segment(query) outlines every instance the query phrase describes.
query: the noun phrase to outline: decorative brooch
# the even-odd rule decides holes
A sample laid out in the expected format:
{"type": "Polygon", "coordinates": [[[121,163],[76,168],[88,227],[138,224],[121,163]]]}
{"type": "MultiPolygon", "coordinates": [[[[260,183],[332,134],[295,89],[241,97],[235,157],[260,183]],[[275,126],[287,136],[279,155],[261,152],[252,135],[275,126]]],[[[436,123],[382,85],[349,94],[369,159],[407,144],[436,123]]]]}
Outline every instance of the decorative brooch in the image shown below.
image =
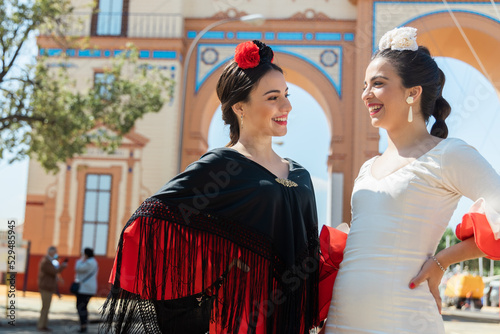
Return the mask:
{"type": "Polygon", "coordinates": [[[417,29],[412,27],[402,27],[393,29],[385,33],[382,37],[379,42],[379,50],[389,49],[394,50],[402,51],[406,50],[417,51],[418,49],[418,45],[416,39],[417,29]]]}
{"type": "Polygon", "coordinates": [[[277,178],[274,180],[281,184],[287,187],[297,187],[298,185],[298,184],[288,179],[278,178],[277,178]]]}

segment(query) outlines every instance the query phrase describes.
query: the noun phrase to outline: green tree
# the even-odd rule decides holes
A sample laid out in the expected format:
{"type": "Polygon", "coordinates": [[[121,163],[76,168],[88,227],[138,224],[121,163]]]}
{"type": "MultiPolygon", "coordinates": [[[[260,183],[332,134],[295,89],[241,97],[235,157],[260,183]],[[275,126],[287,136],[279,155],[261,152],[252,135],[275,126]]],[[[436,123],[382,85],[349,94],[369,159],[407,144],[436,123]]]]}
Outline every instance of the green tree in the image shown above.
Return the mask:
{"type": "MultiPolygon", "coordinates": [[[[450,242],[450,246],[459,243],[460,241],[455,235],[455,234],[451,228],[447,228],[440,241],[437,249],[436,253],[446,248],[446,239],[449,238],[450,242]]],[[[479,272],[479,262],[476,258],[472,260],[464,261],[464,268],[467,267],[470,272],[479,272]]],[[[484,275],[488,275],[490,271],[490,260],[485,258],[483,260],[483,271],[484,275]]],[[[496,275],[500,274],[500,261],[494,261],[494,274],[496,275]]]]}
{"type": "Polygon", "coordinates": [[[451,228],[447,228],[444,233],[439,243],[436,253],[446,248],[447,242],[447,238],[449,238],[449,242],[450,242],[449,246],[451,246],[455,244],[460,242],[461,241],[457,238],[456,238],[455,234],[451,228]]]}
{"type": "Polygon", "coordinates": [[[56,68],[50,68],[46,58],[38,57],[35,64],[18,65],[22,53],[28,40],[39,31],[50,32],[52,36],[61,46],[62,50],[73,48],[78,41],[80,48],[83,39],[64,35],[65,24],[73,11],[70,1],[66,0],[0,0],[0,92],[1,111],[0,116],[0,159],[4,159],[8,151],[12,157],[9,162],[29,156],[36,158],[47,171],[58,172],[58,163],[66,161],[76,155],[84,153],[89,144],[93,144],[110,153],[119,146],[122,136],[131,130],[137,120],[147,113],[159,111],[166,99],[172,98],[174,83],[161,71],[152,71],[147,64],[139,64],[137,54],[132,46],[128,46],[126,51],[111,61],[102,79],[86,91],[77,91],[75,79],[71,78],[71,73],[64,65],[64,53],[59,59],[62,65],[56,68]]]}

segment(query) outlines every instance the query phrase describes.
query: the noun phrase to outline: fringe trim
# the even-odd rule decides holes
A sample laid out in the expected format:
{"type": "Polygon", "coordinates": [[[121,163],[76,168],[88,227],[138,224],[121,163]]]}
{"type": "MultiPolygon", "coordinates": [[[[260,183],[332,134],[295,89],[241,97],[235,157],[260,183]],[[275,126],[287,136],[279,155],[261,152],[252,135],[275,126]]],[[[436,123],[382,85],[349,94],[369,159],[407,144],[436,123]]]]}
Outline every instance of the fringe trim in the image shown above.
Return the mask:
{"type": "Polygon", "coordinates": [[[242,328],[242,320],[249,317],[251,321],[246,333],[254,333],[258,320],[266,319],[265,333],[272,334],[306,333],[318,322],[319,242],[313,227],[308,231],[309,245],[292,268],[286,268],[283,263],[272,251],[272,240],[238,223],[231,222],[211,214],[190,215],[188,220],[180,207],[169,206],[154,198],[147,199],[131,218],[122,232],[115,261],[114,279],[111,291],[101,311],[103,322],[99,332],[134,333],[186,333],[174,325],[167,329],[158,327],[158,318],[164,316],[156,301],[177,299],[189,296],[204,296],[211,309],[210,319],[217,322],[219,326],[229,333],[239,333],[242,328]],[[213,285],[225,275],[220,289],[213,285]]]}

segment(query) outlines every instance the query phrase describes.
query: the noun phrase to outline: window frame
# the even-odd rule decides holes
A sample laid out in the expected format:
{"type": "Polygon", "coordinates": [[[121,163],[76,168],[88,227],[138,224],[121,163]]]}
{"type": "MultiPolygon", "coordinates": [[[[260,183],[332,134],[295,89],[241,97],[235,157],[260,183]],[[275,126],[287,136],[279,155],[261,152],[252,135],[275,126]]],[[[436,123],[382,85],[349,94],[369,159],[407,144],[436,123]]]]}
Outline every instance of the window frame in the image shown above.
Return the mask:
{"type": "Polygon", "coordinates": [[[112,199],[114,182],[112,173],[101,173],[89,172],[84,174],[83,195],[83,207],[81,221],[81,227],[80,242],[81,248],[90,246],[84,244],[84,230],[86,225],[90,224],[94,225],[94,234],[92,238],[92,245],[91,247],[96,255],[106,256],[108,251],[109,240],[111,228],[111,221],[113,201],[112,199]],[[106,223],[99,221],[97,216],[99,211],[99,195],[101,192],[105,192],[109,193],[108,211],[108,215],[106,223]],[[95,211],[96,217],[94,221],[89,221],[85,219],[87,204],[87,195],[88,191],[97,192],[96,200],[97,202],[95,211]],[[96,246],[97,238],[97,225],[106,225],[107,227],[106,243],[104,246],[104,252],[102,253],[98,251],[96,246]],[[92,189],[88,188],[88,177],[92,175],[98,176],[98,184],[97,189],[92,189]],[[109,176],[110,180],[109,189],[105,190],[100,190],[100,178],[103,176],[109,176]]]}
{"type": "Polygon", "coordinates": [[[125,37],[127,36],[129,16],[129,10],[130,0],[122,0],[121,23],[121,28],[119,34],[104,34],[106,33],[101,34],[98,32],[98,28],[99,10],[101,0],[97,0],[96,5],[92,13],[90,29],[90,36],[109,37],[125,37]]]}

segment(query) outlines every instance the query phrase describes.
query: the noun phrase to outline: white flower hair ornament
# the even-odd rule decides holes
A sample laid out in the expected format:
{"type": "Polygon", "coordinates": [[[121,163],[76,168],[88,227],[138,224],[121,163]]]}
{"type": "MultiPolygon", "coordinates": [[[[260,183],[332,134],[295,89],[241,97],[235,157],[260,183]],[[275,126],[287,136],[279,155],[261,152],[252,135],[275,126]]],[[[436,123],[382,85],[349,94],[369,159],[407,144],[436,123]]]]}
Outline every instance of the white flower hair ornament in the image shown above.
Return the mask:
{"type": "Polygon", "coordinates": [[[400,28],[396,28],[385,33],[382,37],[379,42],[379,50],[389,49],[394,50],[402,51],[407,50],[416,51],[418,50],[418,46],[416,38],[417,29],[412,27],[402,27],[400,28]]]}

